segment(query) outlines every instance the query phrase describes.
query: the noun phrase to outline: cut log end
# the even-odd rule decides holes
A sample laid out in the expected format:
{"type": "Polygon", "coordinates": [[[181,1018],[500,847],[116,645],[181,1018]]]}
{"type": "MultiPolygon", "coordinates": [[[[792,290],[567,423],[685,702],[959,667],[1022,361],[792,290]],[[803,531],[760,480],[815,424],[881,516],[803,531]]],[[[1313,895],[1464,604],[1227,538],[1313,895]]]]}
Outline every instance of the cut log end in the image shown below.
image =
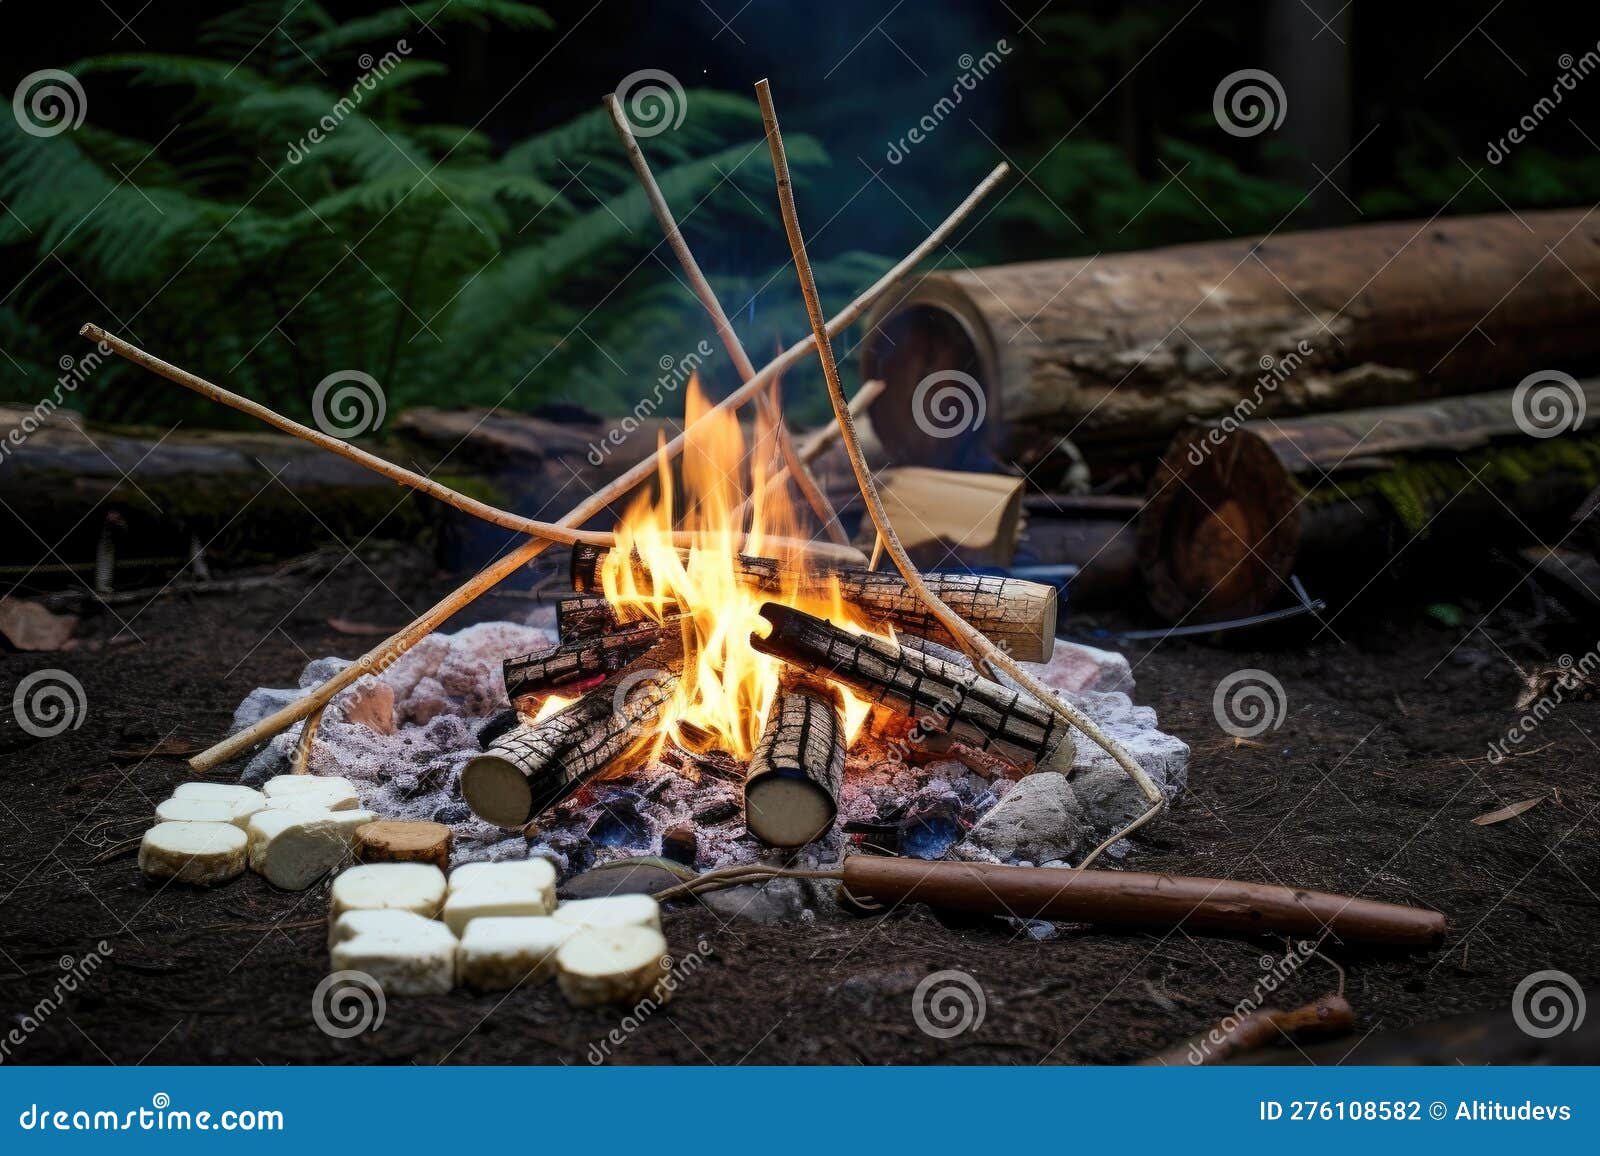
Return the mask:
{"type": "Polygon", "coordinates": [[[531,817],[533,797],[529,780],[519,768],[498,754],[487,752],[470,761],[461,773],[460,784],[464,800],[479,817],[494,825],[506,828],[522,827],[531,817]]]}
{"type": "Polygon", "coordinates": [[[831,825],[837,812],[836,801],[826,790],[804,776],[773,772],[745,786],[746,826],[765,843],[775,847],[788,848],[804,846],[825,833],[831,825]]]}

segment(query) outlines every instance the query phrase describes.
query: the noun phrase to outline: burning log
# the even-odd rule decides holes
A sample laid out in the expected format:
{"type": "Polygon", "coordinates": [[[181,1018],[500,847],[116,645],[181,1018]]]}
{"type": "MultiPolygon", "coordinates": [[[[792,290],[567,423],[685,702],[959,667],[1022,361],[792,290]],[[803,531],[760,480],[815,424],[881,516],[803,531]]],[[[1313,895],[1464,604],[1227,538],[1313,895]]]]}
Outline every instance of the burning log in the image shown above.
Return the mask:
{"type": "Polygon", "coordinates": [[[627,673],[538,723],[522,724],[502,735],[488,750],[469,761],[460,775],[463,798],[481,819],[501,827],[520,827],[609,768],[648,733],[648,722],[670,699],[678,683],[675,673],[636,665],[627,673]]]}
{"type": "Polygon", "coordinates": [[[527,695],[547,693],[562,688],[591,689],[647,653],[661,638],[661,629],[653,621],[618,625],[612,632],[561,644],[542,652],[506,659],[503,665],[503,676],[508,698],[514,701],[527,695]]]}
{"type": "Polygon", "coordinates": [[[798,668],[847,685],[859,695],[896,712],[917,719],[921,729],[929,735],[946,735],[980,750],[994,750],[1020,766],[1050,762],[1069,762],[1074,750],[1068,724],[1044,704],[1023,693],[984,678],[971,669],[867,635],[854,634],[790,607],[766,602],[760,613],[772,626],[766,638],[752,634],[751,646],[798,668]]]}
{"type": "Polygon", "coordinates": [[[1478,550],[1489,536],[1519,544],[1544,531],[1554,540],[1566,532],[1568,513],[1600,478],[1600,378],[1569,385],[1552,378],[1538,391],[1507,390],[1424,403],[1278,420],[1249,421],[1226,433],[1221,427],[1178,436],[1154,476],[1137,532],[1141,568],[1152,607],[1169,619],[1201,622],[1261,613],[1286,590],[1289,574],[1324,568],[1336,576],[1352,558],[1362,560],[1361,575],[1412,542],[1433,550],[1464,540],[1478,550]],[[1540,437],[1552,417],[1572,427],[1559,437],[1540,437]]]}
{"type": "MultiPolygon", "coordinates": [[[[752,588],[778,595],[789,590],[806,601],[829,602],[836,587],[841,600],[872,621],[952,646],[956,641],[899,574],[841,566],[826,567],[798,575],[786,561],[740,555],[736,562],[738,578],[752,588]]],[[[1022,580],[979,575],[934,573],[924,576],[929,588],[956,613],[1019,661],[1048,662],[1055,640],[1057,593],[1053,586],[1022,580]]],[[[600,573],[609,549],[578,544],[572,552],[573,586],[582,593],[598,593],[601,588],[600,573]]],[[[641,585],[648,583],[648,576],[640,572],[641,585]]]]}
{"type": "Polygon", "coordinates": [[[1289,887],[1228,880],[1123,871],[1067,870],[953,862],[934,862],[852,855],[844,860],[843,889],[854,899],[884,903],[923,902],[944,909],[1021,918],[1085,922],[1126,929],[1184,929],[1188,931],[1272,933],[1311,937],[1329,936],[1346,945],[1364,944],[1412,948],[1436,947],[1444,938],[1445,915],[1429,910],[1289,887]]]}
{"type": "Polygon", "coordinates": [[[820,837],[831,825],[837,812],[837,796],[842,784],[846,749],[842,694],[828,683],[785,671],[759,743],[750,760],[744,793],[746,824],[752,834],[774,847],[800,847],[820,837]]]}
{"type": "Polygon", "coordinates": [[[1469,391],[1550,365],[1579,364],[1600,357],[1600,306],[1588,289],[1600,275],[1600,218],[1577,209],[1372,225],[1179,246],[1152,251],[931,273],[877,307],[862,345],[862,374],[887,384],[871,411],[874,430],[896,463],[942,465],[980,440],[1001,460],[1017,460],[1069,433],[1078,445],[1136,449],[1167,438],[1192,417],[1219,417],[1256,391],[1265,364],[1276,378],[1261,411],[1272,416],[1391,403],[1469,391]]]}

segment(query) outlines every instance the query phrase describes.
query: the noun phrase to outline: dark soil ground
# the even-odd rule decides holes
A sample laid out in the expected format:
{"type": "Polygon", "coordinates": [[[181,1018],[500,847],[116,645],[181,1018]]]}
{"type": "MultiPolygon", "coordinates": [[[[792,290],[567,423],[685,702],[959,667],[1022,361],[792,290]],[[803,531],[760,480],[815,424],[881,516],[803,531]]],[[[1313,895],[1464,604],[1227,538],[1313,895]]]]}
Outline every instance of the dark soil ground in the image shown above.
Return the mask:
{"type": "MultiPolygon", "coordinates": [[[[669,915],[666,930],[680,950],[705,939],[713,954],[671,1003],[608,1046],[618,1013],[570,1010],[551,985],[500,995],[392,999],[379,1029],[335,1040],[313,1026],[311,994],[327,970],[324,889],[282,894],[252,875],[213,892],[146,884],[129,854],[103,859],[108,848],[143,829],[154,804],[190,774],[179,755],[223,734],[234,706],[252,686],[290,684],[310,656],[356,653],[371,641],[332,629],[329,619],[396,625],[451,583],[402,555],[345,560],[330,576],[301,576],[235,597],[172,598],[119,609],[136,639],[109,615],[84,623],[91,645],[59,653],[0,657],[7,694],[29,671],[59,666],[84,684],[89,709],[81,728],[41,741],[0,717],[1,981],[8,1030],[54,993],[64,963],[107,943],[106,961],[6,1050],[8,1063],[588,1063],[600,1053],[622,1063],[1113,1063],[1134,1060],[1202,1031],[1251,995],[1282,940],[1107,934],[1073,927],[1040,941],[997,921],[948,922],[921,908],[786,927],[724,922],[699,906],[669,915]],[[912,1014],[913,992],[925,975],[950,968],[971,974],[984,992],[982,1025],[944,1040],[923,1033],[912,1014]]],[[[1600,979],[1600,852],[1596,846],[1600,705],[1562,704],[1508,760],[1493,765],[1484,754],[1514,721],[1519,664],[1589,651],[1594,631],[1557,615],[1508,568],[1481,576],[1482,590],[1451,590],[1461,621],[1401,591],[1333,619],[1332,630],[1218,644],[1178,641],[1132,649],[1140,699],[1194,749],[1187,792],[1127,862],[1130,867],[1283,882],[1442,909],[1452,925],[1442,949],[1406,956],[1324,947],[1346,969],[1357,1033],[1311,1053],[1324,1062],[1373,1056],[1388,1034],[1465,1012],[1504,1012],[1524,975],[1555,967],[1591,987],[1600,979]],[[1220,678],[1247,666],[1269,670],[1285,687],[1288,709],[1280,728],[1242,745],[1219,730],[1211,700],[1220,678]],[[1472,818],[1536,796],[1543,801],[1518,817],[1481,827],[1472,818]]],[[[1334,969],[1320,958],[1305,965],[1272,1000],[1283,1007],[1306,1002],[1336,984],[1334,969]]],[[[488,598],[457,622],[527,613],[528,601],[488,598]]],[[[1274,1058],[1302,1058],[1289,1044],[1274,1058]]]]}

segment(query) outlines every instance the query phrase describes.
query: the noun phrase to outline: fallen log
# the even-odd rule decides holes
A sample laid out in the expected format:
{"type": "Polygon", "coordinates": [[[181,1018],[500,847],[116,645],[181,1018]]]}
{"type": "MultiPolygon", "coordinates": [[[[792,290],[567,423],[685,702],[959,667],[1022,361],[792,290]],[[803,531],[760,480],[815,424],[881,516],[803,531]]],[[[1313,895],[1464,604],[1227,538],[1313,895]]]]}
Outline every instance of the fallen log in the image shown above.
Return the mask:
{"type": "Polygon", "coordinates": [[[950,464],[977,442],[1002,461],[1022,459],[1068,435],[1097,460],[1160,445],[1189,419],[1221,416],[1253,393],[1266,365],[1278,380],[1261,403],[1261,414],[1275,416],[1415,400],[1484,388],[1553,365],[1579,370],[1600,362],[1600,302],[1588,288],[1600,279],[1600,216],[1578,209],[1371,225],[1179,246],[1132,253],[931,273],[877,305],[862,347],[862,374],[886,382],[869,413],[893,464],[950,464]]]}
{"type": "MultiPolygon", "coordinates": [[[[954,646],[955,640],[897,573],[871,571],[852,566],[825,566],[797,575],[793,566],[776,559],[739,556],[735,564],[740,580],[768,594],[792,594],[809,600],[830,601],[834,594],[868,620],[954,646]]],[[[1048,662],[1055,642],[1057,595],[1054,587],[1040,583],[975,574],[935,573],[924,576],[930,588],[959,615],[1019,661],[1048,662]]],[[[601,592],[601,570],[609,549],[579,544],[573,548],[571,565],[574,589],[588,594],[601,592]]],[[[648,587],[648,573],[639,571],[640,586],[648,587]]]]}
{"type": "Polygon", "coordinates": [[[991,864],[926,861],[851,855],[844,862],[843,888],[853,900],[891,904],[922,901],[936,908],[1019,918],[1085,922],[1115,928],[1283,934],[1310,937],[1328,936],[1339,943],[1418,948],[1437,946],[1444,936],[1446,916],[1430,910],[1281,886],[1227,880],[1135,872],[1030,868],[991,864]]]}
{"type": "Polygon", "coordinates": [[[460,782],[463,799],[481,819],[497,826],[513,828],[522,826],[608,769],[622,769],[618,758],[648,736],[650,717],[669,701],[677,685],[677,675],[653,668],[646,678],[631,680],[626,674],[540,722],[519,724],[498,737],[487,750],[471,759],[461,771],[460,782]]]}
{"type": "Polygon", "coordinates": [[[828,683],[786,671],[750,763],[743,791],[747,829],[761,841],[775,847],[800,847],[818,838],[830,828],[837,813],[837,797],[843,779],[846,745],[840,691],[828,683]]]}
{"type": "Polygon", "coordinates": [[[855,634],[793,608],[769,601],[759,611],[771,626],[768,636],[751,635],[751,647],[799,669],[844,684],[866,699],[916,720],[924,737],[946,736],[980,750],[996,751],[1020,767],[1046,763],[1070,765],[1074,749],[1069,724],[1046,706],[1026,694],[981,677],[974,670],[869,635],[855,634]]]}
{"type": "Polygon", "coordinates": [[[1225,433],[1222,427],[1182,434],[1173,441],[1154,476],[1137,532],[1140,565],[1151,606],[1168,619],[1204,622],[1260,613],[1285,594],[1290,573],[1320,571],[1334,579],[1355,560],[1363,582],[1402,547],[1413,557],[1466,539],[1477,553],[1488,540],[1527,546],[1548,532],[1555,541],[1567,531],[1570,512],[1600,477],[1600,378],[1559,388],[1576,426],[1555,437],[1533,436],[1528,397],[1509,390],[1414,404],[1287,419],[1246,422],[1225,433]]]}

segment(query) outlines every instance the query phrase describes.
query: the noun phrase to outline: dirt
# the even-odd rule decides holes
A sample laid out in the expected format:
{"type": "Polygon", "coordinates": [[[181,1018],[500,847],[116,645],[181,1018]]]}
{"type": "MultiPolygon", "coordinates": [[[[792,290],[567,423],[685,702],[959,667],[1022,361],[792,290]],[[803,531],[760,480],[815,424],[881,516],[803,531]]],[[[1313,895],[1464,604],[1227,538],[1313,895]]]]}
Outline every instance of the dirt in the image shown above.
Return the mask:
{"type": "MultiPolygon", "coordinates": [[[[364,555],[323,574],[226,597],[165,598],[84,621],[78,650],[0,656],[6,689],[47,666],[69,671],[84,687],[87,710],[80,727],[44,740],[23,733],[10,711],[0,716],[1,986],[6,1012],[5,1063],[924,1063],[1118,1063],[1137,1059],[1203,1031],[1248,998],[1285,952],[1283,940],[1102,933],[1069,926],[1042,940],[999,920],[948,919],[919,906],[872,918],[832,917],[782,927],[722,920],[700,906],[669,914],[665,927],[678,952],[704,954],[670,1003],[634,1024],[612,1010],[572,1011],[553,988],[389,1000],[381,1027],[337,1040],[313,1024],[312,994],[327,971],[324,889],[283,894],[252,875],[212,892],[146,883],[122,841],[141,832],[155,803],[190,774],[180,755],[222,735],[236,703],[255,685],[289,685],[310,656],[358,653],[374,640],[335,630],[328,620],[392,627],[452,584],[406,555],[364,555]],[[982,1023],[941,1039],[923,1030],[912,1008],[919,983],[938,971],[964,971],[978,987],[982,1023]],[[84,973],[64,992],[63,967],[84,973]]],[[[1553,610],[1510,571],[1490,571],[1443,609],[1405,592],[1284,636],[1131,646],[1139,698],[1194,749],[1187,792],[1125,863],[1135,868],[1279,882],[1439,908],[1451,919],[1445,946],[1422,954],[1380,953],[1326,944],[1269,998],[1278,1007],[1308,1002],[1338,983],[1331,960],[1344,968],[1357,1031],[1332,1058],[1360,1060],[1364,1041],[1463,1012],[1506,1011],[1523,976],[1555,967],[1591,987],[1600,979],[1600,855],[1595,842],[1600,705],[1563,703],[1498,765],[1484,756],[1513,723],[1522,666],[1589,651],[1597,634],[1553,610]],[[1220,730],[1211,699],[1220,679],[1246,667],[1268,671],[1283,684],[1287,708],[1278,728],[1241,742],[1220,730]],[[1472,818],[1536,796],[1539,804],[1503,822],[1475,826],[1472,818]]],[[[525,599],[484,599],[456,623],[526,613],[525,599]]],[[[1113,620],[1070,618],[1079,632],[1113,620]]]]}

